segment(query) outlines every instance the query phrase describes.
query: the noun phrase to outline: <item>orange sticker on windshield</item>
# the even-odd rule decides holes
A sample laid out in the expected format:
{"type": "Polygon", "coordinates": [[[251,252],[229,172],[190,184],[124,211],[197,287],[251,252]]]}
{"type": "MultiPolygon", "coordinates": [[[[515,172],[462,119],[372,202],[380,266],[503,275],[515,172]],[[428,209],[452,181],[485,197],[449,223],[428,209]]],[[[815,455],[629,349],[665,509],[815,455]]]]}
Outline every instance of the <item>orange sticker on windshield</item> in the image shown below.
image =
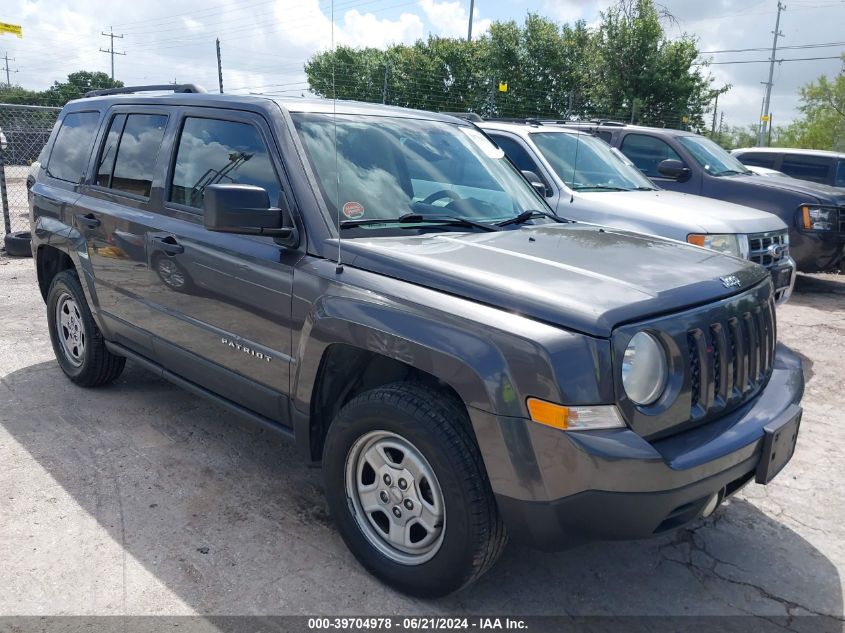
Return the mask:
{"type": "Polygon", "coordinates": [[[356,202],[348,202],[343,205],[342,210],[343,215],[347,218],[352,219],[357,219],[361,217],[364,213],[364,207],[360,203],[356,202]]]}

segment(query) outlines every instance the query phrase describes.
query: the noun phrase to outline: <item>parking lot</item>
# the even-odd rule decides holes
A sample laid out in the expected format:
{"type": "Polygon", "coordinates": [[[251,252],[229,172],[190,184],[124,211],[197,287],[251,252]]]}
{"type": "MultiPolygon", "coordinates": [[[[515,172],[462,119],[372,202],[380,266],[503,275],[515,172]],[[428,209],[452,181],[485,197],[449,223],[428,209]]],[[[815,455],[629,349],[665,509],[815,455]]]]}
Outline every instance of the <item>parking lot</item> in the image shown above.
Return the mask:
{"type": "Polygon", "coordinates": [[[836,628],[844,621],[842,574],[845,569],[845,395],[845,275],[800,276],[793,300],[779,310],[779,338],[803,355],[806,381],[805,412],[796,456],[768,488],[752,484],[710,518],[675,534],[643,542],[595,544],[549,555],[511,544],[495,569],[467,591],[436,602],[413,601],[384,587],[359,567],[333,528],[322,493],[319,469],[298,459],[291,445],[160,379],[130,362],[120,380],[105,389],[90,391],[72,386],[54,362],[31,259],[0,258],[0,295],[4,304],[4,334],[0,339],[0,562],[0,614],[116,614],[357,614],[754,615],[767,618],[821,614],[836,628]]]}

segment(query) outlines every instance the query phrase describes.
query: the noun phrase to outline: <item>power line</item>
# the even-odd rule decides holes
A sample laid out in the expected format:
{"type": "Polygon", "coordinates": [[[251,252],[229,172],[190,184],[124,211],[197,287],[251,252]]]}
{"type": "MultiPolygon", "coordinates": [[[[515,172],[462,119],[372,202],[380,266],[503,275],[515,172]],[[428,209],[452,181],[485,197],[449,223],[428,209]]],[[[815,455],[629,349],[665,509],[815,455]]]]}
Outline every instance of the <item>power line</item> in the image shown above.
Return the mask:
{"type": "MultiPolygon", "coordinates": [[[[736,60],[720,62],[695,62],[691,65],[721,65],[742,64],[765,63],[771,63],[772,59],[764,59],[760,60],[736,60]]],[[[812,61],[821,60],[836,60],[841,59],[841,55],[835,56],[826,56],[799,58],[782,58],[773,60],[778,64],[788,62],[812,61]]]]}
{"type": "MultiPolygon", "coordinates": [[[[813,44],[785,46],[780,46],[779,49],[784,50],[791,50],[806,49],[821,48],[839,46],[845,46],[845,41],[838,42],[836,42],[813,44]]],[[[770,47],[758,47],[754,48],[729,49],[706,51],[700,51],[699,55],[711,54],[749,52],[757,52],[770,50],[770,47]]]]}

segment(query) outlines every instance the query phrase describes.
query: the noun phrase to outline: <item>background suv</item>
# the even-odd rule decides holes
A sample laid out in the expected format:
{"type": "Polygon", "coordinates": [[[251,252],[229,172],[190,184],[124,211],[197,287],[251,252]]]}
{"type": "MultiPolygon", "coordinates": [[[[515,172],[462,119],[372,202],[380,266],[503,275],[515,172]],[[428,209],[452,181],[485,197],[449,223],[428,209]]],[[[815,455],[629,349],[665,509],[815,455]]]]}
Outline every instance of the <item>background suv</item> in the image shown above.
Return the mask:
{"type": "Polygon", "coordinates": [[[773,213],[783,220],[790,229],[790,252],[800,272],[816,272],[836,269],[841,259],[845,242],[845,191],[820,184],[794,179],[763,177],[752,173],[735,157],[707,138],[687,131],[622,124],[580,122],[566,124],[593,133],[620,150],[647,176],[663,188],[737,203],[773,213]]]}
{"type": "Polygon", "coordinates": [[[787,301],[794,283],[795,264],[789,254],[788,230],[783,221],[770,213],[717,200],[659,189],[632,165],[631,161],[620,152],[594,136],[557,125],[492,121],[476,123],[501,147],[518,168],[538,177],[548,204],[561,217],[610,226],[675,239],[754,261],[769,268],[779,302],[787,301]]]}
{"type": "Polygon", "coordinates": [[[845,153],[811,149],[775,148],[756,147],[735,149],[731,151],[742,163],[748,166],[764,167],[778,170],[794,178],[845,189],[845,153]]]}

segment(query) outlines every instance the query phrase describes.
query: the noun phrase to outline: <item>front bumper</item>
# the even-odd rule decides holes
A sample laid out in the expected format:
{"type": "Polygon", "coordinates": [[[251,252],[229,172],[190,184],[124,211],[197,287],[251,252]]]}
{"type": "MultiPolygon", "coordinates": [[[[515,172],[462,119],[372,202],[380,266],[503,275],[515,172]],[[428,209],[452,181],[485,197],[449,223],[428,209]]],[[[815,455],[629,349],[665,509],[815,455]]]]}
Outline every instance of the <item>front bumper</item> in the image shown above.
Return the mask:
{"type": "Polygon", "coordinates": [[[793,291],[796,277],[797,267],[795,262],[791,257],[787,256],[784,260],[776,265],[771,266],[769,269],[773,281],[775,298],[777,305],[785,304],[789,299],[793,291]]]}
{"type": "Polygon", "coordinates": [[[799,416],[804,384],[800,358],[784,346],[778,343],[771,380],[757,398],[720,419],[705,424],[698,428],[650,443],[629,429],[582,432],[563,432],[517,418],[495,418],[496,428],[473,416],[477,434],[481,421],[484,433],[479,440],[500,512],[513,538],[545,550],[561,549],[587,541],[644,538],[680,527],[700,517],[713,494],[722,500],[753,479],[760,461],[765,426],[799,416]],[[504,445],[496,447],[495,429],[504,445]]]}

